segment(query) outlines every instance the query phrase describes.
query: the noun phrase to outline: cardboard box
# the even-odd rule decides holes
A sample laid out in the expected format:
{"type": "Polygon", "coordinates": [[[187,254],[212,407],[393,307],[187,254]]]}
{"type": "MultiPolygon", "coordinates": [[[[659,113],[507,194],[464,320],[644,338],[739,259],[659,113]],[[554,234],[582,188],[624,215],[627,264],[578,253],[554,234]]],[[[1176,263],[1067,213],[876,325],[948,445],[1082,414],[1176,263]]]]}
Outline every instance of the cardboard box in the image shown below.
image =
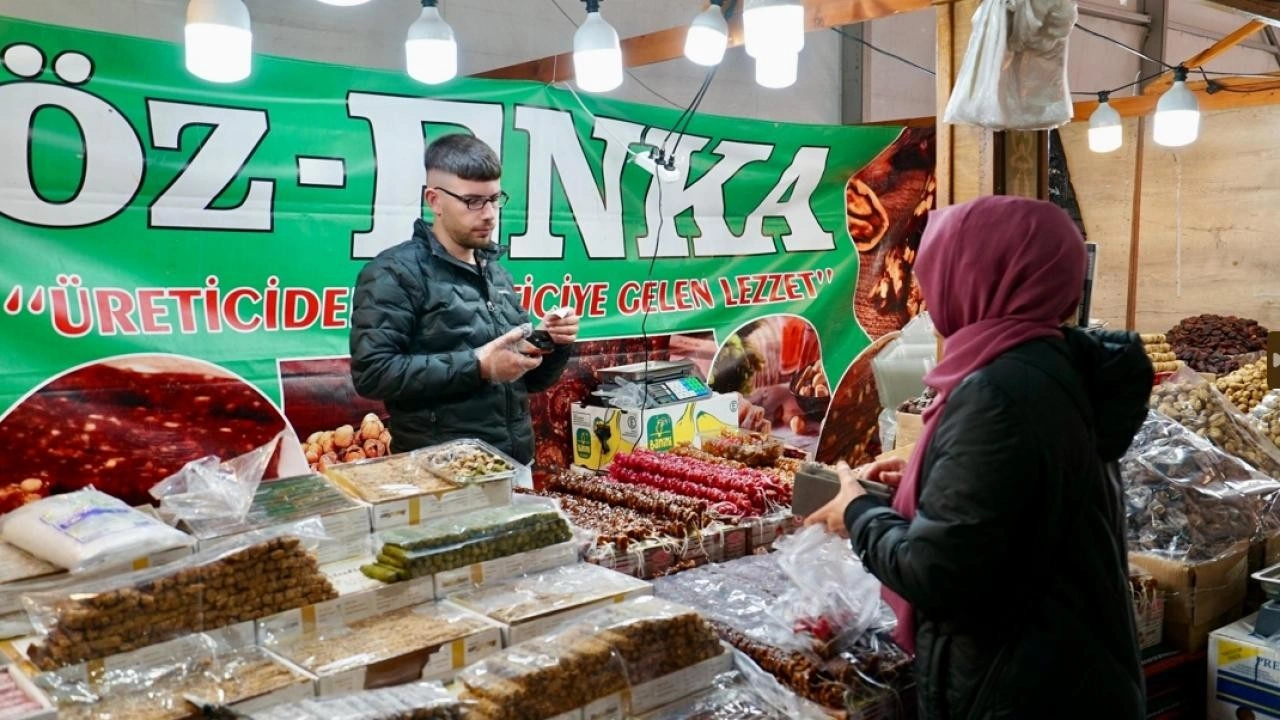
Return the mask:
{"type": "Polygon", "coordinates": [[[492,584],[518,575],[537,572],[578,562],[578,543],[570,541],[527,552],[496,559],[436,574],[434,578],[436,597],[440,598],[492,584]]]}
{"type": "Polygon", "coordinates": [[[333,600],[286,611],[256,621],[256,637],[259,642],[305,634],[324,626],[351,623],[404,608],[427,603],[435,599],[433,578],[423,577],[403,582],[386,584],[375,581],[376,586],[343,595],[333,600]]]}
{"type": "Polygon", "coordinates": [[[727,649],[719,655],[659,678],[632,687],[627,691],[593,702],[584,709],[584,718],[595,720],[618,720],[646,713],[709,688],[717,676],[733,669],[733,654],[727,649]]]}
{"type": "Polygon", "coordinates": [[[616,453],[645,448],[657,451],[669,450],[679,444],[686,443],[700,448],[702,434],[717,432],[725,428],[738,428],[739,397],[735,392],[684,403],[633,411],[574,403],[571,409],[574,464],[594,470],[602,470],[608,467],[616,453]],[[600,435],[605,437],[608,447],[605,452],[600,435]]]}
{"type": "Polygon", "coordinates": [[[498,507],[511,504],[512,480],[504,479],[485,483],[465,486],[449,491],[380,502],[372,504],[372,524],[374,532],[407,525],[417,525],[427,521],[470,512],[491,507],[498,507]]]}
{"type": "Polygon", "coordinates": [[[923,431],[923,416],[897,411],[896,416],[895,449],[913,446],[919,439],[923,431]]]}
{"type": "Polygon", "coordinates": [[[1280,648],[1265,639],[1252,635],[1256,614],[1216,630],[1210,635],[1208,651],[1207,717],[1211,720],[1236,720],[1243,717],[1280,719],[1280,648]]]}
{"type": "Polygon", "coordinates": [[[1130,553],[1129,562],[1151,574],[1165,594],[1165,637],[1179,649],[1193,651],[1203,649],[1212,630],[1239,618],[1247,589],[1248,543],[1241,543],[1222,558],[1204,563],[1190,564],[1139,553],[1130,553]]]}
{"type": "Polygon", "coordinates": [[[502,632],[505,647],[556,632],[591,611],[635,597],[652,594],[652,584],[590,563],[578,563],[549,571],[514,578],[479,589],[451,597],[450,602],[487,616],[505,625],[502,632]]]}
{"type": "MultiPolygon", "coordinates": [[[[353,638],[351,625],[365,621],[376,622],[385,612],[374,611],[343,616],[332,616],[322,622],[298,625],[294,618],[287,618],[281,624],[263,626],[263,645],[274,653],[307,670],[316,676],[316,693],[320,698],[422,680],[451,681],[462,669],[499,651],[502,646],[502,625],[484,616],[448,602],[435,602],[416,606],[412,610],[400,609],[401,613],[421,614],[432,622],[445,622],[453,633],[452,637],[439,636],[439,642],[428,647],[379,648],[377,654],[368,649],[317,664],[305,656],[317,647],[349,647],[344,638],[353,638]]],[[[404,617],[390,617],[383,619],[389,623],[405,623],[404,617]]]]}
{"type": "Polygon", "coordinates": [[[15,667],[0,668],[0,672],[8,673],[23,694],[40,706],[38,710],[34,710],[18,715],[5,715],[10,720],[56,720],[58,713],[56,708],[46,695],[37,688],[32,681],[15,667]]]}

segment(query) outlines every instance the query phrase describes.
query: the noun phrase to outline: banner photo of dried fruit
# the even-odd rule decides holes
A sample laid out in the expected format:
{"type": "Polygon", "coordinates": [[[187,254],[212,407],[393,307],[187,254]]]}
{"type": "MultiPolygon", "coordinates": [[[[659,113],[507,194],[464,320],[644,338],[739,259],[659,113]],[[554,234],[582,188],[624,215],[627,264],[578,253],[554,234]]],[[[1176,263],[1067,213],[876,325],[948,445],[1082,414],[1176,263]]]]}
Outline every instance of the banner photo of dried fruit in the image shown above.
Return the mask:
{"type": "Polygon", "coordinates": [[[808,450],[816,443],[818,432],[831,400],[831,390],[823,364],[821,343],[816,329],[806,318],[788,315],[774,315],[752,321],[730,335],[716,355],[708,380],[711,389],[721,393],[737,392],[743,397],[739,405],[739,426],[745,429],[774,436],[795,447],[808,450]]]}
{"type": "MultiPolygon", "coordinates": [[[[38,480],[40,494],[70,492],[90,485],[134,505],[151,502],[148,490],[190,461],[210,454],[228,460],[271,442],[287,426],[283,415],[259,389],[219,367],[198,359],[152,354],[109,359],[71,370],[34,391],[0,421],[0,432],[14,441],[13,449],[0,457],[0,486],[30,487],[38,480]]],[[[267,467],[268,479],[307,470],[296,441],[283,443],[267,467]]]]}

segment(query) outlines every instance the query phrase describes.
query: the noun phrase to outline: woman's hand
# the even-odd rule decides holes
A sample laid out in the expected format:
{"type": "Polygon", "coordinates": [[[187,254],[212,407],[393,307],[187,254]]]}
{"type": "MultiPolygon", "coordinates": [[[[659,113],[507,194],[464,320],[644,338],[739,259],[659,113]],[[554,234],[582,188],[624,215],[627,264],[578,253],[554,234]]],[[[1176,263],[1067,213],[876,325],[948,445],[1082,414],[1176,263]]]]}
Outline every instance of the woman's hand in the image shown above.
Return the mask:
{"type": "Polygon", "coordinates": [[[900,482],[906,462],[898,458],[890,458],[852,469],[843,461],[837,464],[836,470],[841,482],[841,489],[835,498],[805,519],[805,526],[814,525],[823,525],[831,532],[841,537],[848,538],[848,530],[844,523],[844,514],[847,507],[852,501],[867,493],[859,481],[860,478],[896,487],[900,482]]]}

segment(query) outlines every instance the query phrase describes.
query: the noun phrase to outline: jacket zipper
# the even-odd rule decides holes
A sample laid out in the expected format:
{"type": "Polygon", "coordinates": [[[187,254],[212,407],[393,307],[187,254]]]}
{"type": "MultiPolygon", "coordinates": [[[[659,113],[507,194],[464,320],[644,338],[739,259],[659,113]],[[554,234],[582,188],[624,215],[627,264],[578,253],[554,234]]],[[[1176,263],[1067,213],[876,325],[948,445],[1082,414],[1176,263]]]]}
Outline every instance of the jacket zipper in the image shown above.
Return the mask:
{"type": "MultiPolygon", "coordinates": [[[[481,286],[486,298],[486,306],[489,312],[491,326],[495,333],[495,338],[503,333],[498,322],[496,306],[491,298],[491,290],[487,262],[479,262],[477,266],[481,286]]],[[[513,400],[514,393],[511,383],[504,383],[503,387],[506,410],[506,421],[509,436],[512,436],[513,400]]]]}

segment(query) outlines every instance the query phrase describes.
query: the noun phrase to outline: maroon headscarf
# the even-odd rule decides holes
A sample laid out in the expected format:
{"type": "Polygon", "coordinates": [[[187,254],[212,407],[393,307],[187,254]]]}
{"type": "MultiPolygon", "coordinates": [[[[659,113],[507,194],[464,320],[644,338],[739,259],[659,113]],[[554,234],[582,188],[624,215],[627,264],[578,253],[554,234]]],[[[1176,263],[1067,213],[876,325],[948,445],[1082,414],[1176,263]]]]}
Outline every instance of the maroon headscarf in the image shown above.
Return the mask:
{"type": "MultiPolygon", "coordinates": [[[[907,465],[892,507],[907,519],[916,517],[924,455],[952,391],[965,379],[1011,349],[1036,339],[1061,336],[1061,323],[1073,313],[1081,300],[1088,261],[1083,240],[1071,219],[1052,203],[998,195],[932,212],[920,246],[915,268],[933,324],[945,340],[944,357],[925,378],[925,384],[937,390],[937,398],[924,414],[924,429],[907,465]]],[[[914,653],[915,628],[911,605],[886,587],[884,595],[899,619],[894,640],[914,653]]]]}

